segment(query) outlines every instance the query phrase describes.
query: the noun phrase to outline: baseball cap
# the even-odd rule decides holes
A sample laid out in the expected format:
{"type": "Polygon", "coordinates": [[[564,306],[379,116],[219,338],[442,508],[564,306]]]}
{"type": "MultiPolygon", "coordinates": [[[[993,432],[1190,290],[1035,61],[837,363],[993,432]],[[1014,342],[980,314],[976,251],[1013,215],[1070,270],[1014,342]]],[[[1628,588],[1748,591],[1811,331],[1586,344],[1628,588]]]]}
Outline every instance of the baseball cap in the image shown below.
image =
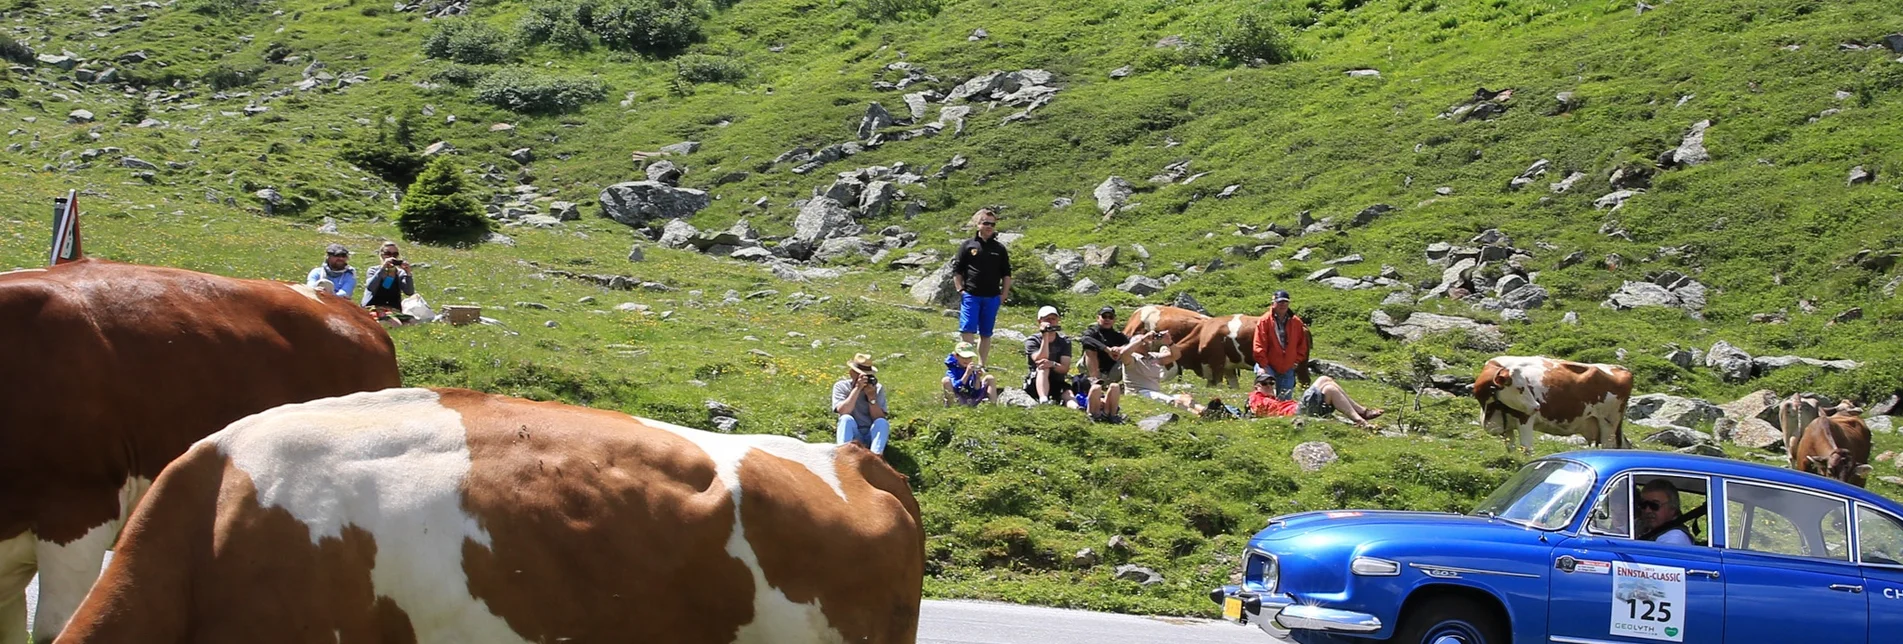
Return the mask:
{"type": "Polygon", "coordinates": [[[1098,315],[1101,317],[1114,317],[1116,313],[1114,306],[1107,305],[1098,310],[1098,315]]]}
{"type": "Polygon", "coordinates": [[[974,345],[969,342],[961,342],[955,344],[954,354],[960,357],[969,358],[973,358],[977,356],[977,352],[974,345]]]}
{"type": "Polygon", "coordinates": [[[1052,315],[1061,315],[1057,309],[1053,306],[1045,305],[1037,311],[1036,317],[1041,319],[1041,318],[1052,315]]]}
{"type": "Polygon", "coordinates": [[[1274,375],[1269,373],[1257,374],[1254,381],[1256,385],[1271,384],[1274,382],[1274,375]]]}
{"type": "Polygon", "coordinates": [[[1290,294],[1285,290],[1277,290],[1274,295],[1274,302],[1281,302],[1290,301],[1290,294]]]}

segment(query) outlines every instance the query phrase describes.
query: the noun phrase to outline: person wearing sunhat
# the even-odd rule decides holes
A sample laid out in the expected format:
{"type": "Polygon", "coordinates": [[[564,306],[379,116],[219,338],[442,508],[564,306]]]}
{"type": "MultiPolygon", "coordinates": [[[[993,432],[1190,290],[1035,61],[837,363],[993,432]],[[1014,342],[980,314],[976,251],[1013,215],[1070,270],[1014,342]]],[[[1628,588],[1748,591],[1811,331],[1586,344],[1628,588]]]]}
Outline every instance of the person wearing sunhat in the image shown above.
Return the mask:
{"type": "Polygon", "coordinates": [[[964,405],[971,406],[988,401],[996,402],[998,393],[995,377],[985,373],[974,361],[979,355],[973,343],[960,341],[945,360],[946,374],[940,381],[945,392],[944,399],[947,407],[954,402],[964,405]]]}
{"type": "Polygon", "coordinates": [[[1283,400],[1291,400],[1296,385],[1297,367],[1308,362],[1311,345],[1305,322],[1289,310],[1290,295],[1286,290],[1277,290],[1274,295],[1271,307],[1257,323],[1252,346],[1256,375],[1271,375],[1274,380],[1276,397],[1283,400]]]}
{"type": "Polygon", "coordinates": [[[354,268],[349,265],[350,252],[344,245],[334,243],[327,246],[325,263],[313,269],[307,276],[307,286],[322,292],[329,292],[341,297],[354,300],[353,295],[357,280],[354,268]]]}
{"type": "Polygon", "coordinates": [[[1061,333],[1061,315],[1055,307],[1046,305],[1037,311],[1038,331],[1025,339],[1025,350],[1028,360],[1025,392],[1035,397],[1040,404],[1053,403],[1068,406],[1077,406],[1071,391],[1069,376],[1072,366],[1073,354],[1071,341],[1061,333]]]}
{"type": "Polygon", "coordinates": [[[848,375],[834,384],[831,398],[833,411],[839,415],[837,429],[837,445],[855,441],[865,446],[876,455],[882,456],[889,436],[886,395],[876,376],[877,370],[870,355],[861,353],[846,364],[848,375]]]}

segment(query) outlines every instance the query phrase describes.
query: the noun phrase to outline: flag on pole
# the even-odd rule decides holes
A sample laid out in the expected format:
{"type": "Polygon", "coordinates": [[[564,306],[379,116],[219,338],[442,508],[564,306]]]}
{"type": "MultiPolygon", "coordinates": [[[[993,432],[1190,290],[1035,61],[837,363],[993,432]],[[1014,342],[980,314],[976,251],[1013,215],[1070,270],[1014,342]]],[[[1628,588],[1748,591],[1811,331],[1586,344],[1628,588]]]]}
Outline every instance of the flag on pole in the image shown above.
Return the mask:
{"type": "Polygon", "coordinates": [[[70,191],[66,197],[55,199],[51,255],[48,266],[78,260],[83,256],[81,248],[76,191],[70,191]]]}

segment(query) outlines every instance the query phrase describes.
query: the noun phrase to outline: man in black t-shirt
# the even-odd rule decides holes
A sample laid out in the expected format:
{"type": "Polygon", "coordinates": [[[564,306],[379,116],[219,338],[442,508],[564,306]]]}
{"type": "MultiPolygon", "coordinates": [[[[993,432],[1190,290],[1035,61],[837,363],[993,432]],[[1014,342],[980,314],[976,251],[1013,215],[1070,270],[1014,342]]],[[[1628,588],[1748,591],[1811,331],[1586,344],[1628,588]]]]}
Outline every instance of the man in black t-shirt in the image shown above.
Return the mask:
{"type": "Polygon", "coordinates": [[[1025,346],[1028,363],[1028,370],[1025,386],[1026,392],[1036,397],[1040,404],[1054,403],[1062,405],[1076,407],[1076,402],[1070,392],[1071,388],[1068,375],[1071,370],[1073,356],[1071,341],[1060,333],[1060,316],[1056,308],[1044,305],[1038,312],[1039,327],[1037,332],[1026,339],[1025,346]]]}
{"type": "Polygon", "coordinates": [[[1086,407],[1094,419],[1113,421],[1120,415],[1120,400],[1122,392],[1123,368],[1121,353],[1131,340],[1118,329],[1116,313],[1113,306],[1103,306],[1098,313],[1097,324],[1087,327],[1080,340],[1083,350],[1084,372],[1073,378],[1073,390],[1086,392],[1086,407]]]}
{"type": "Polygon", "coordinates": [[[988,357],[996,318],[1003,301],[1008,298],[1012,280],[1009,255],[1003,244],[996,240],[997,217],[991,209],[980,209],[972,218],[978,229],[974,237],[963,242],[952,259],[952,277],[954,286],[961,295],[959,328],[965,342],[977,342],[980,367],[988,365],[988,357]]]}

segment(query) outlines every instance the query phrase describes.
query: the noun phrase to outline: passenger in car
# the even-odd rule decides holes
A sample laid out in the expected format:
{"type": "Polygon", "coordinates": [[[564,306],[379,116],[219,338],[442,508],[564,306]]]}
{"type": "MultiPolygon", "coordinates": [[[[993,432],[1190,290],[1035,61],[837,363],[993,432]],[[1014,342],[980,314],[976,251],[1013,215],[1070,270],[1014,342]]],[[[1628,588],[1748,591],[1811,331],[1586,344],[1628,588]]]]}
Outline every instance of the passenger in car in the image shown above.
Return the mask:
{"type": "MultiPolygon", "coordinates": [[[[1652,479],[1642,486],[1637,506],[1637,534],[1644,538],[1657,528],[1679,517],[1681,508],[1678,490],[1668,479],[1652,479]]],[[[1680,545],[1695,545],[1687,531],[1677,525],[1649,538],[1660,543],[1680,545]]]]}

